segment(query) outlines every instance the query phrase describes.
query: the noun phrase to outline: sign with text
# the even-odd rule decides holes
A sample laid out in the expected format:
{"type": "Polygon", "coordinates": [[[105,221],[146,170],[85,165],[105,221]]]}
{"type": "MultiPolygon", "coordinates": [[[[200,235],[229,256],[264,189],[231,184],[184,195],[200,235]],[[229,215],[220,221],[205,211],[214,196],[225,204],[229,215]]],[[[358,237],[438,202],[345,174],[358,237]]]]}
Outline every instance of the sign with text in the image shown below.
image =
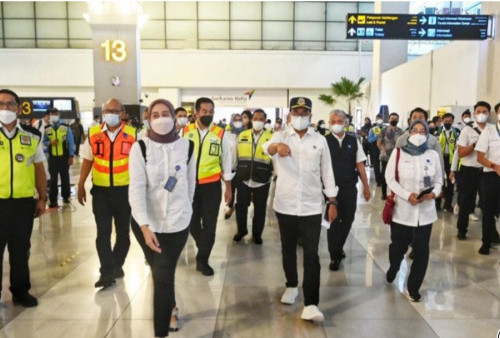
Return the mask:
{"type": "Polygon", "coordinates": [[[429,15],[417,14],[413,15],[403,14],[371,14],[349,13],[347,16],[346,35],[346,39],[389,40],[482,40],[493,37],[493,16],[485,15],[429,15]]]}

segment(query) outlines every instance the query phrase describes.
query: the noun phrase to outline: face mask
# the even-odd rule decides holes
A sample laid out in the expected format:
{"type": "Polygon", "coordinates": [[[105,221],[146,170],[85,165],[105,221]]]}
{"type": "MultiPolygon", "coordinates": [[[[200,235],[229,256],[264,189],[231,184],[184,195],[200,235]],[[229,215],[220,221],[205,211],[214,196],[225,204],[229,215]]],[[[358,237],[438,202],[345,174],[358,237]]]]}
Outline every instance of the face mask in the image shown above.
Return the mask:
{"type": "Polygon", "coordinates": [[[300,131],[307,129],[310,123],[309,118],[310,117],[292,116],[292,119],[291,124],[294,129],[300,131]]]}
{"type": "Polygon", "coordinates": [[[9,110],[0,110],[0,122],[2,122],[4,124],[9,124],[16,120],[17,116],[16,112],[13,112],[9,110]]]}
{"type": "Polygon", "coordinates": [[[323,124],[319,124],[318,128],[319,127],[321,129],[325,129],[325,125],[323,124]]]}
{"type": "Polygon", "coordinates": [[[264,125],[264,128],[267,130],[272,130],[272,128],[271,124],[267,123],[264,125]]]}
{"type": "Polygon", "coordinates": [[[211,115],[207,115],[200,117],[200,122],[206,127],[210,126],[213,120],[213,116],[211,115]]]}
{"type": "Polygon", "coordinates": [[[390,124],[395,127],[396,125],[397,127],[398,121],[399,120],[394,120],[390,121],[390,124]]]}
{"type": "Polygon", "coordinates": [[[181,117],[177,119],[177,124],[178,122],[179,126],[183,127],[187,125],[188,123],[188,118],[186,117],[181,117]]]}
{"type": "Polygon", "coordinates": [[[264,127],[264,122],[260,121],[253,121],[252,125],[254,130],[258,132],[260,132],[264,127]]]}
{"type": "Polygon", "coordinates": [[[146,128],[146,130],[150,130],[151,128],[150,124],[148,120],[144,120],[143,123],[144,128],[146,128]]]}
{"type": "Polygon", "coordinates": [[[445,129],[447,130],[451,130],[450,129],[452,125],[451,123],[445,123],[443,124],[445,129]]]}
{"type": "Polygon", "coordinates": [[[430,134],[434,134],[435,130],[435,128],[429,128],[429,132],[430,134]]]}
{"type": "Polygon", "coordinates": [[[169,117],[160,117],[151,121],[151,127],[154,132],[161,135],[165,135],[167,134],[173,129],[174,123],[173,119],[169,117]]]}
{"type": "Polygon", "coordinates": [[[55,123],[59,122],[59,118],[60,120],[59,116],[55,115],[51,115],[50,117],[50,121],[53,123],[55,123]]]}
{"type": "Polygon", "coordinates": [[[376,123],[380,125],[383,124],[383,120],[381,119],[379,119],[375,122],[378,122],[376,123]]]}
{"type": "Polygon", "coordinates": [[[488,118],[488,115],[486,114],[480,114],[476,116],[476,121],[479,123],[483,123],[487,122],[488,118]]]}
{"type": "Polygon", "coordinates": [[[236,129],[242,128],[243,124],[243,122],[241,121],[235,121],[234,120],[233,125],[236,129]]]}
{"type": "Polygon", "coordinates": [[[338,134],[344,131],[344,126],[339,124],[335,124],[331,126],[330,129],[332,132],[333,133],[338,134]]]}
{"type": "Polygon", "coordinates": [[[418,147],[425,143],[427,141],[427,137],[423,135],[419,134],[414,134],[416,135],[411,135],[408,139],[409,142],[418,147]]]}
{"type": "Polygon", "coordinates": [[[117,126],[121,121],[120,116],[116,114],[108,113],[104,114],[103,115],[103,120],[108,126],[113,127],[117,126]]]}
{"type": "Polygon", "coordinates": [[[469,117],[467,117],[463,119],[463,122],[466,124],[470,124],[468,123],[472,122],[472,119],[469,117]]]}

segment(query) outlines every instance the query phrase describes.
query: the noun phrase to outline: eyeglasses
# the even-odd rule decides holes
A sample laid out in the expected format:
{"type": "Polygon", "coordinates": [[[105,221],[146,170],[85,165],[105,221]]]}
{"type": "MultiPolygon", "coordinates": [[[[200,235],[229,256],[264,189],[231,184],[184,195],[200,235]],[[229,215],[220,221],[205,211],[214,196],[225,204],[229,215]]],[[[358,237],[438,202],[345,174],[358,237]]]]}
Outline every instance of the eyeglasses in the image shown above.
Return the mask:
{"type": "Polygon", "coordinates": [[[427,134],[426,130],[421,130],[413,129],[409,132],[411,132],[411,134],[416,134],[425,135],[427,134]]]}
{"type": "Polygon", "coordinates": [[[310,111],[306,110],[302,110],[298,111],[293,110],[289,113],[293,116],[298,116],[305,117],[310,115],[310,111]]]}
{"type": "Polygon", "coordinates": [[[0,107],[9,108],[7,109],[15,108],[19,105],[17,103],[13,101],[3,102],[0,101],[0,107]]]}
{"type": "Polygon", "coordinates": [[[120,110],[112,109],[107,110],[109,109],[107,109],[103,111],[104,113],[119,114],[123,111],[120,110]]]}

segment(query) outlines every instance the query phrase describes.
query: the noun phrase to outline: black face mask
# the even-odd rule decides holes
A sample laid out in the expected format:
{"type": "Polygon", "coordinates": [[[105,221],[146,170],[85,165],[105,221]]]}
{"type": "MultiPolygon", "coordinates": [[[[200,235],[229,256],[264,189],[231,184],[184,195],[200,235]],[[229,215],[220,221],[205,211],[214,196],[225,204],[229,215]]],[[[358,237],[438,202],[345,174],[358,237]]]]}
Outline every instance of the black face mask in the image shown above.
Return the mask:
{"type": "Polygon", "coordinates": [[[429,128],[429,132],[430,134],[434,134],[435,130],[435,128],[429,128]]]}
{"type": "Polygon", "coordinates": [[[443,124],[445,129],[447,130],[451,130],[450,129],[452,125],[451,123],[445,123],[443,124]]]}
{"type": "Polygon", "coordinates": [[[211,115],[207,115],[200,117],[200,122],[206,127],[210,126],[213,120],[213,116],[211,115]]]}
{"type": "Polygon", "coordinates": [[[395,125],[396,127],[399,121],[397,120],[393,120],[389,122],[391,123],[390,124],[395,127],[395,125]]]}

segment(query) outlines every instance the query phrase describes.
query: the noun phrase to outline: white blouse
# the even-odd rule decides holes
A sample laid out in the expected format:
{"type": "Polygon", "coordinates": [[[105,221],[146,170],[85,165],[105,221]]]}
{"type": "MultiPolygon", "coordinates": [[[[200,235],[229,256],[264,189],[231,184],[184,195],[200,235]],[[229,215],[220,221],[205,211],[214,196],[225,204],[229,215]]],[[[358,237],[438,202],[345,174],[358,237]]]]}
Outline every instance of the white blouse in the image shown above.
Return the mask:
{"type": "Polygon", "coordinates": [[[188,163],[189,140],[180,138],[173,142],[166,144],[155,142],[145,136],[146,154],[147,162],[145,162],[140,146],[136,141],[131,149],[129,163],[130,178],[129,193],[129,200],[133,216],[139,225],[148,225],[151,230],[158,233],[174,233],[186,229],[189,225],[192,213],[192,204],[196,181],[196,163],[194,153],[188,163]],[[170,176],[176,177],[177,182],[172,192],[167,191],[164,187],[170,176]]]}
{"type": "Polygon", "coordinates": [[[399,184],[395,178],[395,169],[397,152],[395,148],[391,155],[386,168],[385,177],[388,187],[396,194],[395,206],[393,216],[393,221],[400,224],[414,227],[432,224],[437,220],[437,213],[434,200],[423,201],[413,207],[408,200],[411,193],[418,194],[427,188],[433,187],[433,193],[437,196],[440,194],[443,183],[441,164],[438,153],[434,150],[430,149],[426,150],[423,154],[412,156],[401,149],[400,153],[399,168],[399,184]],[[424,181],[424,176],[429,176],[431,181],[431,185],[425,188],[424,181]]]}

